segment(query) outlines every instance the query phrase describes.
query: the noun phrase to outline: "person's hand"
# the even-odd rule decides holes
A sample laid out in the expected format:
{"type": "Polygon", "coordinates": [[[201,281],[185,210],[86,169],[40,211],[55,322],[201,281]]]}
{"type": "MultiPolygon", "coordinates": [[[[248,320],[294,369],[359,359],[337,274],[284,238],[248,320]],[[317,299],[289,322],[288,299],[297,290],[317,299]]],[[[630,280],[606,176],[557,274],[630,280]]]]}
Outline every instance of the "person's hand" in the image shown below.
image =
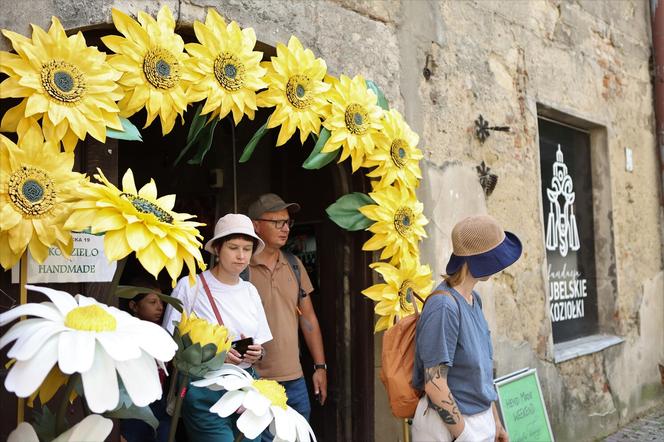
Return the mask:
{"type": "Polygon", "coordinates": [[[227,353],[226,357],[225,362],[234,365],[239,365],[242,361],[242,359],[240,353],[235,350],[236,349],[230,348],[227,353]]]}
{"type": "Polygon", "coordinates": [[[495,442],[509,442],[509,437],[506,431],[502,425],[498,423],[497,422],[496,427],[495,442]]]}
{"type": "Polygon", "coordinates": [[[257,361],[259,360],[262,354],[262,346],[259,344],[253,344],[248,346],[243,358],[242,361],[253,365],[257,361]]]}
{"type": "Polygon", "coordinates": [[[320,368],[322,369],[316,369],[313,375],[312,379],[313,381],[314,393],[319,399],[320,404],[322,405],[325,403],[327,396],[327,370],[320,368]]]}

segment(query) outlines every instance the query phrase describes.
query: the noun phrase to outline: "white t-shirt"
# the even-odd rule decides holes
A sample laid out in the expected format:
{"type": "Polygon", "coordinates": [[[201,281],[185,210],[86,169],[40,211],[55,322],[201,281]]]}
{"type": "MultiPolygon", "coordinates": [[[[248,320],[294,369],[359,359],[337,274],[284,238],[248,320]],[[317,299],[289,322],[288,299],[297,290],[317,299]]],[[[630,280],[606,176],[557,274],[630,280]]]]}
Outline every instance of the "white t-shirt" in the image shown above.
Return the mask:
{"type": "MultiPolygon", "coordinates": [[[[235,285],[227,285],[217,280],[210,271],[204,271],[204,276],[223,322],[232,336],[232,341],[240,339],[242,334],[246,337],[252,337],[255,344],[262,344],[273,339],[258,292],[252,284],[240,278],[239,283],[235,285]]],[[[196,283],[193,287],[189,286],[188,277],[181,278],[171,295],[181,300],[185,311],[195,313],[197,317],[205,319],[212,323],[218,323],[198,274],[196,283]]],[[[174,329],[174,321],[179,321],[182,314],[169,305],[166,310],[162,326],[172,333],[174,329]]],[[[247,368],[251,364],[245,363],[238,365],[242,368],[247,368]]]]}

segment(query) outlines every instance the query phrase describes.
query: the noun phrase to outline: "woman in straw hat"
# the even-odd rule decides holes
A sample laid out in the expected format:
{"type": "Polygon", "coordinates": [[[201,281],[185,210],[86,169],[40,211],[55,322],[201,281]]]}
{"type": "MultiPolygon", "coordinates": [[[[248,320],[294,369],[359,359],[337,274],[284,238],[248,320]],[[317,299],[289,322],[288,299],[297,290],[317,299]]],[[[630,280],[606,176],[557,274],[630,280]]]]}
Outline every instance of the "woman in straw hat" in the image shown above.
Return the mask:
{"type": "MultiPolygon", "coordinates": [[[[234,364],[254,374],[253,366],[263,355],[263,344],[272,338],[260,297],[255,287],[250,283],[241,279],[239,275],[248,265],[252,256],[261,252],[265,244],[255,233],[252,222],[247,216],[240,214],[228,214],[219,219],[215,227],[214,237],[206,243],[205,250],[218,257],[218,262],[213,268],[198,275],[196,285],[190,287],[187,277],[181,278],[171,295],[183,301],[183,309],[211,322],[223,324],[236,339],[252,338],[253,342],[243,354],[231,347],[224,362],[234,364]]],[[[187,391],[182,410],[182,417],[190,440],[223,442],[235,440],[237,414],[223,419],[208,410],[225,392],[190,386],[187,391]]],[[[165,314],[163,325],[172,333],[175,321],[179,321],[181,314],[169,306],[165,314]]]]}
{"type": "Polygon", "coordinates": [[[452,232],[453,253],[446,267],[447,276],[437,289],[440,295],[431,295],[424,307],[417,325],[415,363],[413,373],[413,386],[425,392],[418,404],[413,423],[412,432],[414,441],[507,441],[508,437],[500,421],[495,404],[497,397],[493,384],[493,351],[488,325],[483,314],[481,298],[473,289],[478,281],[485,281],[515,262],[521,255],[522,247],[518,238],[512,233],[503,231],[494,218],[486,215],[468,217],[455,225],[452,232]]]}

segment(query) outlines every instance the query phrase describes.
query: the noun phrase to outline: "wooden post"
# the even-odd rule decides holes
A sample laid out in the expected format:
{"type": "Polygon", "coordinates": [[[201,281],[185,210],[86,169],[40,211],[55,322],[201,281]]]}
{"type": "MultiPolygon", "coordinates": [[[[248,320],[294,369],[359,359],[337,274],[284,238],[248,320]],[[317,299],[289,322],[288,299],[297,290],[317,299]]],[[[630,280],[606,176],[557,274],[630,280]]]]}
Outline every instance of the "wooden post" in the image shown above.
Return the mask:
{"type": "MultiPolygon", "coordinates": [[[[19,300],[20,305],[27,304],[27,291],[26,286],[27,282],[28,254],[27,248],[20,259],[20,277],[19,300]]],[[[19,398],[17,400],[17,425],[24,421],[25,398],[19,398]]],[[[21,317],[21,321],[26,318],[21,317]]]]}

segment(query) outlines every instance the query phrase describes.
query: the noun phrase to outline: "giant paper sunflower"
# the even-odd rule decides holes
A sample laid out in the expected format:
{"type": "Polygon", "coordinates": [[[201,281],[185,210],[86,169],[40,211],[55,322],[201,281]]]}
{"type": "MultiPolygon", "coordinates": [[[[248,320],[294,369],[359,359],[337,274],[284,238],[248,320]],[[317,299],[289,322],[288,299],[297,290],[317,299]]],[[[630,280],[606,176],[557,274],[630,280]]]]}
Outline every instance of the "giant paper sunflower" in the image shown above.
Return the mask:
{"type": "Polygon", "coordinates": [[[58,19],[53,17],[51,26],[47,32],[33,24],[32,40],[6,29],[1,32],[11,41],[16,54],[0,51],[0,71],[9,76],[0,85],[0,98],[24,98],[17,106],[9,110],[2,119],[1,130],[24,133],[19,127],[26,118],[43,119],[43,129],[45,138],[50,141],[62,141],[66,151],[72,151],[78,139],[83,140],[87,134],[102,142],[106,140],[106,126],[122,131],[117,102],[122,96],[122,92],[116,82],[121,75],[106,62],[106,55],[93,47],[88,47],[81,32],[68,37],[58,19]]]}
{"type": "Polygon", "coordinates": [[[424,299],[429,295],[433,286],[432,273],[429,265],[420,265],[418,260],[412,260],[404,263],[398,268],[388,263],[380,262],[374,263],[369,266],[379,273],[385,282],[374,285],[362,291],[364,295],[377,302],[375,309],[376,314],[381,316],[375,327],[375,333],[384,330],[392,326],[396,320],[415,312],[411,301],[415,301],[421,311],[422,304],[413,293],[424,299]]]}
{"type": "Polygon", "coordinates": [[[102,37],[102,42],[116,54],[109,57],[109,63],[122,73],[119,83],[126,94],[119,103],[122,117],[129,117],[145,107],[147,113],[146,128],[159,115],[163,135],[168,134],[174,126],[177,115],[182,116],[190,100],[185,93],[186,87],[184,78],[185,61],[188,57],[184,50],[183,38],[174,32],[175,22],[169,8],[165,4],[158,13],[157,20],[141,10],[138,14],[138,23],[127,15],[116,9],[111,10],[116,29],[126,38],[114,35],[102,37]]]}
{"type": "Polygon", "coordinates": [[[20,141],[18,146],[0,134],[0,265],[5,269],[11,268],[28,248],[34,259],[41,263],[48,257],[49,247],[56,246],[67,256],[71,253],[73,243],[70,233],[63,226],[71,209],[71,199],[85,178],[82,174],[72,172],[74,153],[61,152],[56,142],[43,142],[40,129],[28,131],[20,141]]]}
{"type": "Polygon", "coordinates": [[[329,105],[324,94],[330,88],[329,84],[323,82],[326,72],[326,64],[324,60],[315,57],[310,49],[305,50],[300,42],[295,36],[291,36],[287,46],[280,43],[277,47],[277,57],[271,57],[271,63],[264,63],[268,69],[268,73],[265,78],[269,85],[269,89],[259,94],[257,98],[257,105],[263,107],[277,107],[267,121],[267,127],[272,128],[281,125],[276,146],[280,146],[293,136],[296,129],[300,131],[300,140],[302,145],[310,133],[319,134],[321,123],[321,117],[325,118],[329,111],[329,105]]]}
{"type": "Polygon", "coordinates": [[[395,265],[403,265],[410,260],[414,259],[418,254],[418,241],[427,235],[423,228],[428,222],[422,213],[423,206],[410,191],[402,186],[390,186],[375,191],[369,194],[377,204],[364,206],[359,209],[361,213],[375,222],[367,229],[374,234],[363,246],[363,250],[373,251],[383,249],[380,256],[381,259],[391,258],[390,262],[395,265]]]}
{"type": "Polygon", "coordinates": [[[422,178],[419,162],[423,157],[422,153],[417,147],[419,136],[411,130],[401,115],[397,110],[392,109],[385,113],[385,117],[382,121],[382,131],[386,137],[379,142],[373,152],[368,155],[364,167],[377,167],[366,175],[369,177],[376,177],[380,178],[376,188],[392,185],[396,181],[413,191],[419,184],[418,180],[422,178]]]}
{"type": "Polygon", "coordinates": [[[168,195],[157,198],[157,189],[153,179],[137,191],[132,171],[128,169],[122,178],[122,191],[107,180],[100,169],[94,177],[102,183],[89,183],[81,190],[82,199],[73,206],[73,212],[64,226],[72,230],[78,230],[90,227],[93,234],[104,233],[104,251],[109,260],[119,260],[134,252],[142,266],[156,278],[161,270],[165,267],[175,285],[185,263],[190,273],[190,283],[194,284],[196,269],[196,261],[202,270],[205,266],[200,251],[202,237],[196,227],[204,224],[187,220],[192,219],[193,215],[172,212],[175,201],[175,195],[168,195]]]}
{"type": "Polygon", "coordinates": [[[352,171],[356,170],[363,164],[366,155],[372,153],[376,144],[383,135],[380,133],[383,110],[377,106],[377,97],[373,92],[367,89],[366,82],[362,76],[357,76],[352,79],[342,74],[338,81],[333,82],[332,87],[328,93],[328,97],[331,102],[331,115],[323,122],[323,126],[330,130],[331,135],[321,152],[333,152],[342,147],[340,162],[350,156],[352,161],[352,171]]]}
{"type": "Polygon", "coordinates": [[[256,98],[256,91],[268,86],[262,79],[267,70],[259,65],[264,54],[253,50],[256,43],[256,37],[253,28],[241,29],[235,21],[227,25],[223,19],[214,9],[209,8],[205,23],[194,22],[194,30],[199,43],[188,43],[185,50],[193,57],[187,62],[190,67],[187,74],[187,79],[190,83],[187,94],[193,102],[207,98],[200,114],[211,114],[211,117],[225,118],[231,111],[236,126],[245,114],[252,120],[257,109],[256,98]]]}

